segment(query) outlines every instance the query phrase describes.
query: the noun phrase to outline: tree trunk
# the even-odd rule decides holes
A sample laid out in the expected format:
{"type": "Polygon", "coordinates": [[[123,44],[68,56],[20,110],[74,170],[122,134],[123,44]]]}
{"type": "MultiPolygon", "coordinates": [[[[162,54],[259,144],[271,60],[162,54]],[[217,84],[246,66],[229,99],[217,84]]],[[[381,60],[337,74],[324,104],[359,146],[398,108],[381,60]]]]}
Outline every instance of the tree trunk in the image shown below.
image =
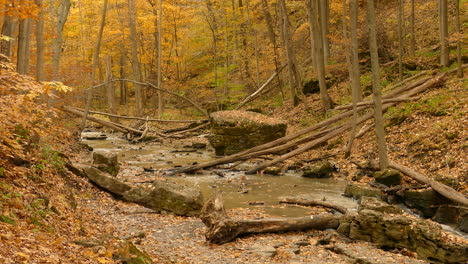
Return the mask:
{"type": "Polygon", "coordinates": [[[403,81],[403,68],[402,64],[403,50],[403,13],[404,11],[403,0],[399,0],[398,5],[398,46],[399,52],[398,56],[399,74],[399,81],[403,81]]]}
{"type": "MultiPolygon", "coordinates": [[[[157,86],[158,88],[162,88],[162,43],[161,45],[162,40],[161,36],[162,36],[162,1],[164,0],[159,0],[159,13],[157,27],[158,25],[157,49],[158,47],[157,65],[158,71],[157,82],[157,86]]],[[[164,109],[163,93],[159,90],[158,91],[158,117],[161,118],[163,113],[164,109]]]]}
{"type": "Polygon", "coordinates": [[[448,34],[448,11],[447,0],[439,0],[439,7],[440,29],[439,27],[440,35],[440,62],[442,66],[447,67],[449,66],[449,55],[448,34]]]}
{"type": "MultiPolygon", "coordinates": [[[[106,88],[107,100],[109,111],[112,114],[116,114],[115,93],[114,86],[113,82],[109,82],[113,79],[112,66],[112,57],[109,55],[107,55],[106,60],[106,79],[109,83],[106,88]]],[[[116,122],[118,120],[112,117],[110,118],[112,122],[116,122]]]]}
{"type": "Polygon", "coordinates": [[[19,24],[18,40],[17,59],[17,72],[21,74],[26,74],[28,73],[29,65],[29,46],[30,24],[30,20],[31,19],[28,18],[21,20],[19,24]]]}
{"type": "Polygon", "coordinates": [[[299,102],[298,94],[301,93],[302,80],[301,80],[298,67],[296,60],[290,29],[290,24],[286,5],[285,0],[279,0],[279,6],[281,17],[281,22],[280,27],[282,35],[283,43],[287,59],[288,59],[288,71],[289,77],[290,93],[293,106],[297,106],[299,102]]]}
{"type": "Polygon", "coordinates": [[[410,29],[410,56],[415,56],[416,45],[415,30],[415,0],[411,0],[411,10],[410,29]]]}
{"type": "Polygon", "coordinates": [[[36,0],[36,4],[37,4],[40,10],[39,13],[39,17],[37,21],[36,28],[36,44],[37,48],[36,69],[36,79],[39,81],[44,81],[45,77],[44,71],[45,57],[45,53],[44,55],[45,50],[44,43],[44,19],[43,0],[36,0]]]}
{"type": "Polygon", "coordinates": [[[71,5],[71,0],[61,0],[58,11],[57,16],[57,38],[53,40],[53,45],[54,49],[53,56],[53,78],[58,81],[60,65],[60,60],[62,51],[63,39],[63,30],[66,22],[68,18],[69,12],[71,5]]]}
{"type": "Polygon", "coordinates": [[[269,8],[267,0],[262,0],[262,9],[265,19],[268,31],[268,35],[271,43],[273,47],[274,58],[274,62],[275,66],[276,76],[281,94],[284,101],[283,86],[283,82],[280,73],[280,69],[279,60],[280,60],[278,52],[278,47],[276,39],[276,36],[274,28],[273,20],[269,10],[269,8]]]}
{"type": "Polygon", "coordinates": [[[282,232],[306,230],[311,229],[322,230],[339,227],[339,218],[331,214],[314,215],[305,217],[287,218],[280,218],[253,220],[234,220],[228,217],[225,210],[220,192],[206,202],[202,210],[200,217],[202,221],[208,228],[205,234],[206,239],[212,243],[219,244],[223,244],[231,241],[237,237],[244,235],[260,233],[282,232]]]}
{"type": "Polygon", "coordinates": [[[91,105],[93,93],[93,87],[95,84],[96,75],[96,71],[98,66],[100,49],[101,45],[104,28],[105,24],[107,9],[108,4],[108,0],[104,0],[102,13],[100,27],[93,56],[93,64],[92,66],[90,87],[86,91],[86,103],[85,110],[83,118],[81,125],[81,130],[84,130],[86,123],[87,118],[91,105]]]}
{"type": "MultiPolygon", "coordinates": [[[[140,82],[142,81],[142,77],[140,64],[138,58],[137,42],[136,19],[136,13],[135,0],[128,0],[128,18],[130,30],[131,47],[132,61],[133,73],[134,79],[140,82]]],[[[139,116],[141,115],[143,110],[142,101],[142,88],[139,84],[134,84],[135,90],[136,111],[136,115],[139,116]]]]}
{"type": "MultiPolygon", "coordinates": [[[[126,105],[127,99],[127,87],[126,82],[122,80],[122,81],[119,82],[120,92],[120,105],[126,105]]],[[[125,71],[125,55],[123,54],[123,50],[121,50],[120,60],[120,64],[119,75],[120,79],[124,79],[126,78],[125,71]]]]}
{"type": "Polygon", "coordinates": [[[463,78],[464,74],[462,68],[462,33],[461,29],[460,12],[460,1],[456,0],[456,27],[458,35],[457,40],[457,62],[458,66],[457,71],[457,77],[462,78],[463,78]]]}
{"type": "Polygon", "coordinates": [[[329,6],[329,0],[318,0],[319,9],[319,13],[321,32],[321,36],[323,51],[324,60],[324,64],[327,65],[329,60],[330,50],[329,42],[328,38],[329,28],[329,15],[330,11],[329,6]]]}
{"type": "MultiPolygon", "coordinates": [[[[13,19],[12,17],[5,14],[3,18],[3,22],[1,34],[2,35],[11,39],[7,40],[0,40],[0,53],[4,54],[5,56],[10,57],[11,55],[11,42],[13,38],[13,30],[14,26],[13,19]]],[[[7,3],[6,5],[5,3],[5,7],[1,8],[6,8],[7,3]]]]}
{"type": "Polygon", "coordinates": [[[327,111],[332,108],[332,103],[331,99],[328,94],[326,82],[325,77],[325,67],[324,54],[323,39],[322,29],[320,24],[319,17],[320,7],[319,0],[307,0],[307,7],[309,22],[313,36],[310,37],[314,40],[314,45],[315,49],[313,51],[313,57],[315,57],[316,66],[317,74],[317,78],[319,81],[320,91],[320,95],[324,110],[327,111]]]}
{"type": "Polygon", "coordinates": [[[367,12],[369,35],[369,42],[371,56],[372,78],[373,93],[373,97],[375,108],[375,128],[376,132],[380,166],[383,170],[387,168],[388,164],[387,150],[385,136],[383,115],[382,106],[382,94],[380,84],[380,75],[379,60],[377,44],[376,23],[375,17],[374,0],[367,0],[367,12]]]}

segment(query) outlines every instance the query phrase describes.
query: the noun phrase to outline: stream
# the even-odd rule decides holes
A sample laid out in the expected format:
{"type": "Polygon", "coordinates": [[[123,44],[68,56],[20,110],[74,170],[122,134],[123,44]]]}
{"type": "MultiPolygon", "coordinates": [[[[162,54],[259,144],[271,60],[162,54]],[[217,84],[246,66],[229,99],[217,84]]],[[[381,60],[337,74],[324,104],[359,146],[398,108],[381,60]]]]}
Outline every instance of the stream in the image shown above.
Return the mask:
{"type": "MultiPolygon", "coordinates": [[[[273,216],[295,217],[307,215],[312,209],[296,206],[279,204],[279,200],[286,197],[302,198],[317,200],[325,200],[345,207],[351,210],[357,210],[357,201],[341,196],[347,183],[343,180],[329,179],[314,179],[302,177],[298,171],[288,171],[281,176],[263,175],[246,175],[241,171],[217,169],[218,175],[209,171],[203,171],[199,174],[166,177],[167,181],[189,185],[198,185],[206,200],[218,188],[222,190],[225,205],[226,209],[239,208],[255,208],[273,216]]],[[[156,177],[161,175],[160,171],[188,165],[195,163],[207,162],[216,158],[214,152],[208,148],[202,149],[193,149],[193,143],[207,143],[206,138],[200,137],[178,140],[166,140],[162,142],[150,142],[134,144],[129,144],[127,140],[119,138],[115,135],[109,135],[107,139],[93,140],[83,139],[82,143],[92,147],[96,151],[106,151],[118,153],[121,170],[118,176],[121,180],[137,183],[150,181],[156,177]]],[[[243,168],[250,164],[242,164],[243,168]]]]}

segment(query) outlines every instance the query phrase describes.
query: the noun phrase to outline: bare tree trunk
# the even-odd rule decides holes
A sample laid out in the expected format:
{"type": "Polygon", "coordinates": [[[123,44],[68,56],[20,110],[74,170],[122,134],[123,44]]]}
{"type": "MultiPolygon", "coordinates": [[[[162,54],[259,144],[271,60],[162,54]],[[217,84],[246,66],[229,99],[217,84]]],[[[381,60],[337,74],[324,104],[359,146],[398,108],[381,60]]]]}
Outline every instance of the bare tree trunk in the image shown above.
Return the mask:
{"type": "Polygon", "coordinates": [[[30,20],[31,19],[28,18],[21,20],[19,26],[18,40],[17,59],[17,72],[21,74],[26,74],[28,73],[29,65],[29,46],[30,24],[30,20]]]}
{"type": "Polygon", "coordinates": [[[284,84],[281,78],[279,67],[280,68],[279,62],[280,58],[279,58],[277,41],[276,40],[276,36],[274,28],[273,20],[269,10],[269,8],[267,0],[262,0],[262,8],[266,23],[267,24],[268,34],[270,41],[273,46],[274,58],[275,70],[277,74],[276,76],[280,90],[283,99],[284,101],[284,95],[283,88],[284,84]]]}
{"type": "Polygon", "coordinates": [[[302,90],[301,88],[302,82],[299,73],[298,67],[296,61],[290,29],[287,7],[286,6],[285,0],[279,0],[279,7],[282,19],[280,28],[281,28],[282,37],[285,50],[288,61],[288,66],[289,80],[291,99],[293,103],[293,106],[297,106],[299,102],[298,94],[302,90]]]}
{"type": "MultiPolygon", "coordinates": [[[[106,81],[110,83],[106,87],[107,100],[109,111],[112,115],[117,113],[116,109],[115,98],[115,93],[114,86],[113,82],[110,82],[113,78],[112,67],[112,57],[109,55],[107,55],[106,60],[106,81]]],[[[112,118],[111,119],[112,122],[116,122],[117,120],[118,119],[112,118]]]]}
{"type": "Polygon", "coordinates": [[[93,64],[92,66],[90,88],[86,90],[86,104],[82,122],[81,125],[81,131],[84,130],[85,126],[86,126],[86,122],[91,105],[93,93],[93,88],[92,88],[95,84],[96,75],[96,71],[98,66],[99,56],[102,39],[105,24],[108,2],[108,0],[104,0],[103,8],[102,12],[101,21],[100,27],[93,56],[93,64]]]}
{"type": "Polygon", "coordinates": [[[323,48],[324,64],[327,65],[329,60],[330,50],[329,42],[328,38],[329,28],[329,11],[330,13],[329,4],[329,0],[319,0],[318,2],[319,6],[321,34],[322,44],[323,48]]]}
{"type": "Polygon", "coordinates": [[[415,56],[416,45],[415,32],[415,0],[411,0],[411,10],[410,29],[410,56],[415,56]]]}
{"type": "MultiPolygon", "coordinates": [[[[5,14],[3,18],[3,22],[1,34],[2,35],[6,37],[10,38],[10,40],[0,40],[0,52],[8,57],[12,56],[11,55],[11,41],[13,38],[13,29],[14,27],[13,18],[5,14]]],[[[1,8],[6,8],[7,3],[6,5],[5,3],[5,7],[1,8]]]]}
{"type": "MultiPolygon", "coordinates": [[[[162,44],[161,46],[162,37],[161,39],[162,33],[162,1],[164,0],[159,0],[159,8],[158,25],[158,29],[157,46],[158,50],[157,63],[158,73],[157,82],[157,86],[158,88],[162,88],[162,44]]],[[[158,118],[162,118],[162,116],[164,109],[163,93],[159,90],[158,91],[158,118]]]]}
{"type": "MultiPolygon", "coordinates": [[[[133,73],[134,79],[140,82],[142,81],[142,77],[140,64],[138,58],[137,42],[136,19],[136,13],[135,0],[128,0],[128,18],[130,30],[131,46],[132,59],[133,73]]],[[[141,115],[143,110],[142,101],[142,88],[139,84],[134,84],[135,90],[136,111],[136,115],[139,116],[141,115]]]]}
{"type": "Polygon", "coordinates": [[[463,78],[464,74],[462,68],[462,56],[461,52],[462,46],[461,48],[462,40],[461,42],[462,36],[461,26],[460,15],[460,1],[458,0],[456,0],[456,26],[458,35],[457,42],[457,62],[458,66],[457,71],[457,77],[462,78],[463,78]]]}
{"type": "Polygon", "coordinates": [[[53,40],[54,53],[53,54],[53,77],[56,81],[58,78],[60,66],[60,60],[62,51],[63,39],[63,30],[66,22],[68,18],[69,12],[71,5],[71,0],[61,0],[58,11],[57,16],[57,38],[53,40]]]}
{"type": "Polygon", "coordinates": [[[447,0],[439,0],[439,7],[440,29],[439,27],[440,35],[440,62],[442,66],[447,67],[449,66],[449,55],[448,34],[448,11],[447,0]]]}
{"type": "Polygon", "coordinates": [[[349,4],[350,6],[350,20],[351,42],[351,72],[350,72],[352,91],[353,118],[353,123],[348,144],[345,151],[345,156],[348,157],[351,155],[352,146],[354,141],[355,136],[357,127],[357,120],[358,116],[357,109],[357,105],[362,99],[362,95],[360,85],[360,74],[358,54],[357,26],[358,19],[358,5],[357,0],[350,0],[349,4]]]}
{"type": "Polygon", "coordinates": [[[324,112],[332,108],[332,103],[331,99],[328,94],[326,82],[325,77],[325,64],[324,57],[323,36],[318,14],[319,14],[320,8],[319,0],[308,0],[306,5],[308,13],[309,22],[313,36],[311,36],[314,41],[314,45],[315,49],[313,50],[316,63],[317,77],[319,82],[320,90],[320,96],[323,104],[324,112]]]}
{"type": "Polygon", "coordinates": [[[37,4],[40,10],[39,13],[39,17],[37,21],[36,28],[36,44],[37,48],[36,69],[36,79],[39,81],[43,81],[45,78],[44,72],[45,56],[44,51],[45,53],[44,42],[44,19],[43,0],[36,0],[36,4],[37,4]]]}
{"type": "Polygon", "coordinates": [[[375,17],[374,0],[367,0],[367,13],[369,33],[369,42],[371,56],[372,72],[373,96],[375,108],[375,126],[379,156],[379,160],[380,168],[384,171],[388,166],[388,160],[386,143],[385,136],[383,115],[382,104],[382,94],[380,84],[380,72],[378,50],[377,45],[376,22],[375,17]]]}
{"type": "Polygon", "coordinates": [[[260,75],[259,62],[258,39],[257,32],[254,28],[251,21],[250,14],[250,9],[249,0],[245,0],[246,4],[246,7],[247,21],[249,25],[250,30],[250,33],[254,35],[254,49],[256,64],[256,80],[255,80],[257,88],[260,84],[260,75]]]}
{"type": "Polygon", "coordinates": [[[398,5],[399,5],[398,14],[398,45],[399,53],[398,57],[399,73],[399,81],[403,81],[403,68],[402,64],[403,50],[403,13],[404,11],[403,0],[399,0],[398,5]]]}
{"type": "MultiPolygon", "coordinates": [[[[126,105],[127,97],[127,86],[125,81],[121,81],[119,82],[120,90],[120,105],[126,105]]],[[[120,66],[119,75],[120,79],[124,79],[126,78],[125,71],[125,58],[124,54],[121,54],[120,59],[120,66]]],[[[124,52],[122,51],[121,51],[122,53],[124,52]]]]}

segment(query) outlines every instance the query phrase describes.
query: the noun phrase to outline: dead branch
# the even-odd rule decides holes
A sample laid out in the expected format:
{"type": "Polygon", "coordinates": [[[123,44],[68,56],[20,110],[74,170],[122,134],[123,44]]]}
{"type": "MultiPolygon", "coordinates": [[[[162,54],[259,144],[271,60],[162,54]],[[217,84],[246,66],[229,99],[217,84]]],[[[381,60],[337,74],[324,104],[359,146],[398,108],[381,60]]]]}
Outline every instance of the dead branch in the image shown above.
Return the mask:
{"type": "MultiPolygon", "coordinates": [[[[396,98],[386,99],[382,100],[382,103],[394,103],[405,102],[416,101],[420,99],[420,97],[403,98],[399,97],[401,98],[396,98]]],[[[360,106],[373,107],[374,104],[373,101],[369,100],[370,101],[366,101],[358,103],[357,106],[360,106]]],[[[352,109],[352,105],[343,105],[335,108],[335,110],[347,110],[352,109]]]]}
{"type": "Polygon", "coordinates": [[[223,204],[221,193],[219,192],[206,202],[202,210],[200,217],[203,223],[207,226],[207,230],[205,236],[209,242],[217,244],[223,244],[231,241],[237,237],[250,234],[278,232],[297,231],[311,229],[323,230],[338,227],[340,218],[330,214],[324,214],[312,216],[289,218],[278,218],[254,220],[235,220],[228,217],[223,204]]]}
{"type": "Polygon", "coordinates": [[[294,204],[306,206],[320,206],[333,209],[343,214],[347,214],[347,209],[344,207],[331,203],[323,201],[310,200],[302,199],[287,198],[280,200],[279,204],[280,203],[289,204],[294,204]]]}

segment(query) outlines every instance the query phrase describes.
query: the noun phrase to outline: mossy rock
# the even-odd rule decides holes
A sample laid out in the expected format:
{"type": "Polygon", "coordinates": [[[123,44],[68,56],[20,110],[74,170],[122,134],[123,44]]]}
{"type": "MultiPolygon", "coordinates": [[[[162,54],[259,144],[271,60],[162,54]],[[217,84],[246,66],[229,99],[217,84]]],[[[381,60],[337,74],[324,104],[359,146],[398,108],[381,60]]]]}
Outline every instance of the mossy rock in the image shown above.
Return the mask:
{"type": "Polygon", "coordinates": [[[310,166],[306,166],[304,169],[303,177],[312,178],[329,178],[335,169],[334,165],[331,162],[327,161],[322,161],[324,162],[320,162],[316,165],[310,166]]]}
{"type": "Polygon", "coordinates": [[[130,242],[123,242],[120,248],[119,247],[113,255],[114,260],[121,261],[118,263],[131,264],[152,264],[154,263],[151,258],[146,252],[139,249],[132,243],[130,242]]]}
{"type": "Polygon", "coordinates": [[[343,196],[352,198],[357,199],[361,199],[361,197],[374,197],[382,200],[383,196],[384,196],[381,190],[377,188],[351,183],[346,186],[343,196]]]}
{"type": "Polygon", "coordinates": [[[120,169],[118,162],[118,157],[116,153],[114,153],[107,151],[97,151],[93,152],[93,165],[99,169],[100,170],[108,173],[112,175],[112,176],[116,176],[118,173],[120,169]]]}
{"type": "Polygon", "coordinates": [[[392,186],[399,185],[401,182],[402,177],[400,173],[400,172],[397,171],[392,169],[385,169],[387,170],[379,171],[375,172],[373,176],[374,176],[376,182],[383,184],[387,186],[392,186]]]}

